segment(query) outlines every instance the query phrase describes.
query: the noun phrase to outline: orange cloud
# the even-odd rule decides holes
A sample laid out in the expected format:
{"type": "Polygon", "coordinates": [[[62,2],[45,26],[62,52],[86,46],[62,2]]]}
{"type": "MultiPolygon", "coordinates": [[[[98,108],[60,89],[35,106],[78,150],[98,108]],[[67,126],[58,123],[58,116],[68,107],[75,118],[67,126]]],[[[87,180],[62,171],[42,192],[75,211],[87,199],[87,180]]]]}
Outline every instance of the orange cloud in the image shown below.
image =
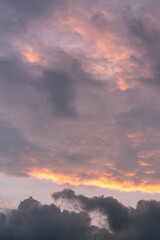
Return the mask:
{"type": "Polygon", "coordinates": [[[144,173],[149,174],[154,174],[156,172],[152,170],[147,170],[149,171],[144,171],[144,173]]]}
{"type": "MultiPolygon", "coordinates": [[[[107,188],[115,190],[126,191],[126,192],[135,191],[139,191],[147,193],[160,193],[160,184],[149,183],[147,180],[143,180],[141,183],[137,184],[134,181],[130,180],[125,180],[122,182],[116,180],[115,177],[111,176],[107,177],[107,176],[98,177],[94,179],[84,178],[81,177],[76,175],[69,175],[61,173],[55,173],[48,169],[44,168],[40,169],[31,169],[28,174],[30,177],[40,179],[44,179],[51,180],[57,183],[62,184],[70,184],[76,186],[80,185],[95,186],[103,188],[107,188]]],[[[149,174],[148,171],[147,174],[149,174]]]]}
{"type": "Polygon", "coordinates": [[[149,152],[140,152],[142,153],[138,154],[138,158],[145,159],[150,159],[148,158],[154,157],[158,159],[159,159],[160,155],[160,150],[158,150],[160,149],[149,152]]]}
{"type": "MultiPolygon", "coordinates": [[[[121,43],[121,35],[117,32],[113,32],[110,28],[103,31],[93,24],[89,20],[91,16],[83,13],[83,17],[71,16],[64,20],[62,16],[58,15],[59,20],[58,21],[59,27],[63,27],[70,28],[73,32],[79,33],[83,38],[74,43],[74,48],[78,51],[80,44],[83,51],[87,57],[87,65],[85,64],[85,69],[90,72],[97,74],[104,75],[104,78],[107,79],[110,77],[116,77],[117,81],[118,87],[123,91],[129,88],[134,88],[136,84],[135,82],[127,83],[124,78],[129,77],[124,75],[123,79],[119,77],[119,73],[124,73],[124,66],[128,65],[128,68],[132,68],[133,63],[130,63],[130,57],[133,53],[133,49],[122,44],[121,43]]],[[[110,18],[110,14],[104,11],[104,15],[110,18]]],[[[69,51],[69,44],[68,44],[67,47],[69,51]]],[[[71,46],[71,51],[73,49],[71,46]]]]}
{"type": "Polygon", "coordinates": [[[40,57],[39,57],[38,53],[33,52],[35,53],[23,52],[24,57],[31,63],[35,63],[40,61],[40,57]]]}
{"type": "Polygon", "coordinates": [[[30,46],[29,47],[28,45],[24,47],[24,51],[23,49],[21,53],[23,55],[28,62],[33,63],[37,63],[41,62],[40,54],[36,51],[30,46]]]}
{"type": "Polygon", "coordinates": [[[104,24],[104,28],[98,27],[92,20],[93,13],[81,7],[78,3],[67,15],[62,11],[56,11],[56,17],[57,21],[55,26],[55,21],[51,20],[50,23],[51,28],[47,28],[51,35],[56,28],[56,31],[61,33],[70,30],[69,41],[67,40],[61,44],[61,41],[53,42],[54,46],[64,48],[68,53],[72,53],[76,54],[77,58],[80,57],[85,56],[81,62],[85,70],[95,75],[107,81],[110,80],[116,82],[116,87],[111,89],[116,89],[118,88],[123,91],[132,88],[134,88],[141,83],[136,79],[151,77],[152,75],[152,70],[150,62],[146,61],[142,72],[141,64],[133,60],[133,55],[136,59],[140,59],[145,54],[145,50],[141,49],[141,51],[134,46],[134,44],[128,44],[128,40],[126,43],[126,36],[128,36],[128,32],[123,24],[123,20],[121,15],[119,11],[112,7],[110,9],[104,10],[100,9],[98,12],[103,16],[107,23],[108,24],[104,24]],[[71,34],[78,34],[79,38],[78,36],[74,42],[71,34]],[[121,28],[115,30],[114,27],[117,24],[121,28]],[[111,27],[113,23],[113,28],[111,27]]]}
{"type": "Polygon", "coordinates": [[[132,138],[141,137],[143,135],[139,132],[135,132],[135,133],[128,134],[128,138],[132,138]]]}
{"type": "Polygon", "coordinates": [[[133,88],[138,84],[135,82],[131,82],[130,84],[126,83],[124,79],[119,77],[117,79],[117,83],[120,90],[124,91],[131,88],[133,88]]]}
{"type": "Polygon", "coordinates": [[[139,161],[139,165],[141,166],[145,166],[143,167],[148,166],[153,166],[151,165],[153,164],[149,163],[143,161],[139,161]]]}

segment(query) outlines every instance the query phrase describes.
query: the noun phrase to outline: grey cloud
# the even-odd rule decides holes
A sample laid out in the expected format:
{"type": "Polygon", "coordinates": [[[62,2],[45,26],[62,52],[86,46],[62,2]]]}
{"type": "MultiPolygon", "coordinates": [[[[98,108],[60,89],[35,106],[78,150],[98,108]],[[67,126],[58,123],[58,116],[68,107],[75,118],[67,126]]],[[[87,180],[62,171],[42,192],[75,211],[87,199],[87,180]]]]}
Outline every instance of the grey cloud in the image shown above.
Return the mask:
{"type": "Polygon", "coordinates": [[[75,200],[79,201],[83,210],[88,211],[95,209],[99,209],[101,211],[107,216],[110,227],[113,232],[112,236],[115,240],[120,239],[126,240],[124,239],[141,240],[151,240],[153,239],[158,240],[160,237],[159,223],[160,215],[160,202],[154,201],[155,200],[148,201],[140,200],[137,204],[136,209],[124,206],[115,199],[111,197],[97,197],[89,198],[82,195],[77,195],[70,189],[65,189],[65,190],[53,194],[52,197],[56,200],[62,198],[72,202],[75,200]]]}
{"type": "Polygon", "coordinates": [[[14,56],[8,59],[0,59],[0,80],[3,84],[2,86],[7,84],[10,88],[12,87],[16,89],[17,87],[17,94],[20,95],[19,91],[26,91],[25,88],[30,85],[30,87],[35,88],[39,91],[40,89],[42,99],[45,92],[49,95],[48,100],[51,106],[54,106],[54,114],[61,117],[66,116],[75,116],[76,114],[72,107],[72,103],[74,99],[73,93],[74,91],[74,81],[71,80],[71,78],[67,72],[65,72],[52,69],[45,70],[40,68],[38,71],[42,72],[43,76],[42,82],[40,77],[38,78],[34,76],[34,71],[37,67],[31,67],[24,62],[21,58],[14,56]],[[37,83],[40,87],[37,88],[37,83]],[[39,85],[40,81],[42,84],[39,85]]]}
{"type": "MultiPolygon", "coordinates": [[[[45,95],[47,98],[47,102],[50,106],[53,114],[58,117],[64,117],[75,118],[78,114],[76,110],[75,101],[77,92],[85,91],[86,87],[94,88],[101,87],[105,84],[98,83],[97,79],[94,79],[90,74],[86,73],[82,67],[80,62],[76,59],[69,55],[59,50],[55,49],[55,52],[51,49],[52,54],[57,54],[57,66],[46,67],[42,67],[37,64],[37,65],[32,66],[24,61],[21,55],[15,54],[10,57],[1,57],[0,62],[0,81],[4,84],[1,86],[8,84],[8,88],[9,87],[17,88],[17,95],[21,95],[19,91],[26,91],[26,86],[37,90],[38,95],[43,99],[45,95]],[[37,76],[37,72],[40,74],[37,76]]],[[[44,54],[48,54],[45,51],[44,49],[44,54]]]]}
{"type": "Polygon", "coordinates": [[[0,134],[1,132],[0,139],[0,172],[2,172],[10,175],[25,176],[27,175],[27,170],[28,166],[32,167],[33,163],[29,160],[31,154],[37,155],[37,152],[41,152],[43,150],[35,144],[31,143],[22,136],[20,132],[6,121],[4,121],[0,120],[0,134]]]}
{"type": "Polygon", "coordinates": [[[103,13],[99,12],[95,14],[91,17],[91,23],[97,27],[97,28],[102,30],[103,31],[107,30],[108,24],[108,22],[106,18],[103,13]]]}
{"type": "Polygon", "coordinates": [[[137,203],[137,207],[135,209],[124,206],[115,199],[108,197],[98,197],[88,198],[82,195],[77,195],[71,190],[63,190],[62,192],[54,193],[53,195],[55,199],[60,198],[64,198],[71,201],[74,206],[74,200],[80,201],[82,205],[82,211],[78,213],[73,211],[71,212],[65,210],[61,211],[55,204],[43,205],[39,202],[31,197],[21,202],[17,209],[10,210],[6,213],[0,213],[0,238],[3,240],[18,240],[22,239],[27,240],[37,240],[49,239],[66,240],[70,239],[79,240],[95,240],[99,239],[104,240],[129,240],[127,239],[136,240],[159,240],[160,236],[160,229],[159,225],[160,213],[160,202],[152,200],[150,201],[146,201],[142,200],[137,203]],[[91,225],[91,219],[88,212],[92,209],[103,209],[103,213],[108,219],[109,224],[111,225],[112,220],[122,222],[124,221],[123,214],[125,211],[129,214],[128,223],[117,231],[118,230],[112,228],[112,232],[110,232],[105,228],[101,228],[91,225]],[[122,213],[122,218],[115,218],[122,213]]]}
{"type": "Polygon", "coordinates": [[[33,30],[34,27],[36,22],[38,22],[38,26],[40,29],[43,24],[43,22],[50,18],[54,19],[54,15],[55,11],[59,8],[62,10],[63,8],[67,9],[66,2],[67,1],[61,0],[50,0],[42,1],[37,0],[31,1],[32,0],[26,1],[12,0],[1,0],[0,3],[1,24],[0,28],[1,34],[3,34],[1,38],[1,43],[5,46],[7,41],[7,44],[12,45],[11,38],[14,43],[19,37],[19,40],[26,39],[24,40],[31,38],[30,34],[32,31],[32,37],[36,35],[35,30],[33,30]]]}
{"type": "Polygon", "coordinates": [[[151,105],[143,104],[132,108],[131,110],[125,113],[121,113],[117,118],[118,122],[121,126],[128,127],[128,129],[130,129],[134,128],[134,129],[138,128],[142,129],[148,127],[159,128],[160,124],[159,122],[160,114],[160,110],[154,106],[150,104],[151,105]]]}
{"type": "MultiPolygon", "coordinates": [[[[93,89],[103,89],[101,88],[107,85],[100,83],[96,79],[85,71],[82,66],[80,61],[72,56],[62,51],[55,50],[55,52],[58,56],[57,63],[58,67],[42,68],[41,67],[42,77],[38,83],[37,81],[37,87],[43,91],[48,93],[48,97],[50,100],[50,105],[55,115],[59,117],[65,117],[74,118],[78,117],[78,113],[76,107],[76,103],[75,105],[77,94],[85,92],[87,88],[93,89]]],[[[54,55],[54,50],[51,51],[54,55]]]]}
{"type": "MultiPolygon", "coordinates": [[[[67,119],[75,121],[79,116],[78,107],[76,101],[76,93],[79,92],[80,97],[87,90],[87,98],[89,98],[88,93],[95,89],[101,89],[102,84],[100,84],[88,74],[83,69],[79,61],[74,59],[66,54],[59,53],[58,57],[61,64],[51,67],[43,67],[36,65],[30,65],[29,63],[25,62],[23,58],[17,54],[14,55],[9,58],[5,57],[0,59],[0,81],[1,103],[0,107],[4,116],[1,115],[1,119],[4,118],[5,123],[0,123],[1,136],[0,143],[0,152],[1,156],[0,165],[1,171],[10,175],[27,175],[28,169],[36,166],[41,167],[60,168],[60,171],[66,162],[71,166],[73,163],[81,165],[86,163],[88,158],[90,157],[90,153],[86,152],[81,152],[67,153],[66,148],[61,146],[57,151],[54,157],[48,155],[50,148],[54,147],[60,141],[56,135],[61,134],[61,125],[57,124],[57,120],[62,119],[62,120],[67,119]],[[59,167],[58,158],[63,158],[63,166],[59,167]],[[60,60],[65,57],[68,61],[66,65],[60,60]],[[42,140],[43,144],[39,144],[39,139],[42,140]],[[48,140],[49,134],[52,135],[50,140],[48,140]],[[34,163],[31,159],[36,159],[34,163]],[[58,128],[54,126],[58,125],[58,128]],[[45,145],[45,141],[48,143],[45,145]],[[42,160],[43,157],[45,161],[42,160]]],[[[71,134],[72,134],[72,131],[67,131],[71,134]]]]}
{"type": "Polygon", "coordinates": [[[160,215],[160,202],[154,201],[155,200],[150,201],[146,201],[142,200],[138,202],[137,206],[136,219],[135,217],[136,223],[135,222],[137,229],[139,232],[139,238],[137,239],[148,240],[153,239],[158,240],[160,236],[160,227],[159,223],[160,215]]]}
{"type": "MultiPolygon", "coordinates": [[[[116,35],[118,47],[122,52],[129,48],[128,54],[134,54],[130,57],[131,63],[127,66],[128,60],[117,62],[118,67],[124,66],[124,80],[129,83],[135,80],[133,75],[138,70],[133,68],[137,63],[141,70],[146,67],[147,63],[152,67],[152,77],[143,79],[139,78],[139,82],[145,85],[144,81],[155,84],[159,84],[159,42],[160,36],[159,31],[146,18],[146,22],[140,17],[127,19],[128,33],[123,25],[122,18],[123,13],[121,3],[113,4],[116,11],[112,11],[112,3],[108,4],[108,0],[105,6],[109,15],[101,11],[101,3],[94,1],[82,1],[80,13],[76,12],[79,7],[72,6],[72,1],[68,2],[71,10],[67,11],[67,1],[37,0],[4,0],[0,0],[0,17],[1,44],[0,73],[0,98],[2,115],[20,131],[20,135],[2,125],[4,142],[1,142],[1,152],[8,152],[9,159],[1,161],[1,169],[8,167],[8,172],[16,172],[15,163],[19,165],[18,171],[22,170],[28,163],[29,156],[26,152],[21,156],[21,146],[31,144],[33,152],[39,152],[31,157],[37,156],[37,166],[49,168],[61,172],[73,173],[75,168],[80,166],[83,172],[81,175],[85,176],[86,169],[106,170],[104,164],[111,161],[115,163],[116,170],[107,169],[118,181],[126,177],[118,170],[135,170],[137,166],[137,154],[147,148],[153,151],[156,144],[157,149],[159,141],[154,140],[154,146],[149,141],[148,145],[141,142],[136,143],[127,138],[126,133],[128,129],[132,132],[139,130],[143,132],[147,128],[158,129],[160,113],[154,102],[149,105],[143,105],[142,100],[137,97],[142,91],[137,94],[133,93],[130,103],[124,92],[111,92],[104,84],[100,84],[92,75],[85,72],[85,66],[87,70],[92,62],[100,64],[99,57],[90,55],[85,56],[81,47],[86,46],[89,28],[86,32],[86,37],[76,38],[75,43],[78,47],[70,55],[57,49],[51,49],[51,43],[65,48],[67,44],[74,43],[72,28],[58,29],[61,21],[57,23],[53,13],[58,7],[63,8],[61,13],[68,21],[72,15],[83,21],[88,21],[99,29],[112,33],[116,35]],[[43,60],[47,60],[49,66],[42,67],[43,63],[30,63],[16,53],[25,50],[26,44],[33,47],[33,51],[39,53],[43,60]],[[30,143],[37,142],[46,149],[38,149],[30,143]],[[82,138],[89,138],[84,144],[79,143],[82,138]],[[102,142],[96,140],[98,134],[100,138],[106,139],[102,142]],[[81,15],[84,7],[89,14],[81,15]],[[45,154],[54,148],[52,156],[45,154]],[[72,142],[67,145],[67,140],[73,136],[72,142]],[[45,156],[45,160],[42,164],[41,155],[45,156]],[[9,140],[15,138],[14,144],[9,140]],[[132,47],[128,46],[131,40],[132,47]],[[84,63],[84,69],[80,63],[84,63]],[[61,164],[57,160],[61,158],[61,164]],[[10,153],[11,148],[15,150],[10,153]],[[115,119],[118,123],[113,123],[115,119]],[[51,16],[52,21],[48,20],[51,16]]],[[[111,90],[116,85],[116,78],[109,82],[111,90]]],[[[103,67],[109,70],[109,59],[105,59],[103,67]]],[[[94,40],[100,48],[101,38],[96,38],[96,33],[94,40]]],[[[116,55],[116,47],[112,55],[116,55]]],[[[110,77],[106,73],[106,79],[110,77]]],[[[137,181],[133,176],[132,180],[137,181]]],[[[91,49],[95,46],[91,44],[91,49]]]]}
{"type": "Polygon", "coordinates": [[[66,3],[62,0],[58,1],[59,0],[45,0],[47,1],[40,0],[36,0],[32,1],[30,0],[26,2],[27,1],[13,0],[6,0],[5,2],[9,4],[11,6],[13,6],[16,11],[17,12],[22,16],[24,17],[22,18],[29,17],[27,18],[31,17],[34,18],[38,16],[41,17],[43,17],[44,14],[45,16],[47,12],[50,11],[51,14],[51,9],[55,9],[53,8],[62,5],[62,6],[66,3]]]}
{"type": "Polygon", "coordinates": [[[159,85],[160,81],[159,82],[160,72],[160,56],[159,58],[160,52],[159,53],[160,45],[160,32],[156,25],[155,23],[155,25],[151,22],[147,16],[147,11],[145,8],[144,15],[144,19],[141,14],[140,17],[134,17],[127,20],[127,25],[130,33],[129,38],[134,46],[142,53],[141,59],[137,60],[137,64],[139,62],[140,67],[144,68],[148,66],[147,65],[148,63],[152,71],[152,76],[139,79],[143,81],[144,82],[149,83],[153,85],[159,85]],[[133,39],[135,40],[137,41],[133,41],[133,39]]]}
{"type": "Polygon", "coordinates": [[[41,81],[36,84],[38,88],[36,89],[40,89],[44,95],[47,93],[50,104],[52,110],[55,116],[63,118],[70,118],[74,119],[74,118],[78,117],[78,111],[77,113],[75,102],[76,98],[76,94],[78,91],[83,92],[87,86],[92,87],[99,87],[103,84],[99,84],[86,73],[83,69],[79,67],[80,63],[76,60],[77,64],[75,65],[75,61],[71,61],[69,68],[70,69],[63,70],[63,67],[59,69],[42,69],[42,75],[41,81]]]}
{"type": "Polygon", "coordinates": [[[17,86],[23,85],[30,81],[32,78],[30,73],[29,72],[29,66],[26,65],[21,58],[15,55],[11,56],[13,57],[7,58],[1,58],[0,61],[0,82],[5,82],[3,83],[9,84],[13,87],[19,85],[17,86]]]}
{"type": "Polygon", "coordinates": [[[4,121],[0,120],[0,130],[1,134],[0,139],[0,149],[1,153],[6,153],[8,151],[9,153],[13,152],[12,153],[17,151],[18,152],[24,151],[24,148],[28,146],[28,142],[24,139],[18,131],[18,130],[13,127],[8,123],[4,121]]]}
{"type": "Polygon", "coordinates": [[[44,72],[44,82],[43,80],[44,85],[44,89],[45,89],[48,91],[50,100],[54,107],[54,109],[53,110],[56,115],[62,117],[72,117],[76,116],[76,113],[73,107],[74,93],[73,88],[74,90],[74,81],[72,81],[70,76],[65,72],[55,71],[49,71],[49,70],[44,72]]]}
{"type": "MultiPolygon", "coordinates": [[[[32,240],[39,239],[39,240],[43,239],[47,240],[51,239],[55,239],[59,240],[62,239],[66,240],[70,239],[71,240],[82,239],[86,240],[91,239],[99,239],[100,236],[99,229],[90,226],[91,220],[87,212],[83,212],[79,213],[65,211],[61,212],[59,208],[57,208],[54,204],[48,205],[42,205],[31,197],[20,203],[17,210],[13,210],[8,213],[8,215],[1,214],[0,217],[1,224],[0,225],[0,238],[4,240],[11,240],[9,239],[15,240],[24,239],[28,240],[28,239],[32,240]]],[[[101,239],[105,239],[104,237],[101,239]]]]}
{"type": "Polygon", "coordinates": [[[56,200],[62,198],[70,200],[76,200],[80,202],[81,205],[82,203],[82,209],[89,211],[97,209],[101,211],[103,214],[108,216],[109,223],[111,230],[115,231],[115,232],[119,231],[128,227],[130,223],[129,212],[127,208],[126,208],[115,199],[111,198],[113,197],[108,197],[106,198],[102,196],[103,197],[98,197],[88,198],[82,195],[76,196],[73,190],[67,189],[66,189],[61,192],[55,193],[51,196],[56,200]]]}
{"type": "Polygon", "coordinates": [[[156,43],[157,45],[157,38],[154,37],[159,35],[159,34],[156,30],[155,32],[153,28],[152,30],[147,29],[147,28],[142,20],[135,19],[131,19],[128,25],[130,31],[136,38],[141,40],[142,42],[146,43],[146,44],[149,48],[150,44],[152,47],[151,43],[154,44],[156,43]]]}

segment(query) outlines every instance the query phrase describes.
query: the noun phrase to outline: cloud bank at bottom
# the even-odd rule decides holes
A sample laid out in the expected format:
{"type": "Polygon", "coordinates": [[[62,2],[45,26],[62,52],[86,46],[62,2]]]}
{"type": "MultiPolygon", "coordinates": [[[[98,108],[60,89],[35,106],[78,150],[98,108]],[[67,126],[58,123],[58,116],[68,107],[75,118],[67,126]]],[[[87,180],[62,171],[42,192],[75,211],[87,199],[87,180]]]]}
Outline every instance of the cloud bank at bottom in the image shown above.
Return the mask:
{"type": "Polygon", "coordinates": [[[38,201],[30,197],[22,201],[19,205],[17,209],[8,210],[4,213],[0,213],[0,240],[21,240],[19,239],[27,240],[39,240],[43,239],[47,240],[51,239],[62,240],[62,239],[66,240],[71,239],[78,240],[82,239],[85,240],[128,240],[126,239],[135,240],[160,240],[160,202],[153,200],[148,201],[140,200],[137,204],[137,208],[126,207],[115,199],[111,197],[107,197],[101,196],[89,198],[83,195],[76,195],[75,192],[70,189],[64,189],[63,191],[52,193],[53,203],[49,205],[43,205],[38,201]],[[98,212],[103,216],[102,221],[106,217],[108,223],[102,227],[94,226],[91,221],[90,212],[98,212]],[[61,209],[58,205],[60,201],[71,206],[72,204],[74,210],[70,211],[61,209]]]}

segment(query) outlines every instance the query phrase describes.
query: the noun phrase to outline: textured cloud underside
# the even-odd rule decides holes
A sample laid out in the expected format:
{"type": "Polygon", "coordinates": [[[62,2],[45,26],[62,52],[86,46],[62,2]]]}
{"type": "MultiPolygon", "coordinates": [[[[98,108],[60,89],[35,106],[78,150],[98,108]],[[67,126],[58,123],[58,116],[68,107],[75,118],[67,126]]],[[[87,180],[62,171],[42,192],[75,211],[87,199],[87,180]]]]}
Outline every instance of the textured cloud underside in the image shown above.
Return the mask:
{"type": "Polygon", "coordinates": [[[160,154],[159,146],[160,138],[160,101],[159,97],[160,71],[160,47],[159,2],[143,1],[92,1],[36,0],[32,1],[8,0],[0,0],[0,113],[0,172],[9,175],[35,177],[39,179],[50,179],[60,184],[68,183],[72,185],[92,185],[125,191],[160,192],[159,179],[160,164],[159,160],[160,154]]]}

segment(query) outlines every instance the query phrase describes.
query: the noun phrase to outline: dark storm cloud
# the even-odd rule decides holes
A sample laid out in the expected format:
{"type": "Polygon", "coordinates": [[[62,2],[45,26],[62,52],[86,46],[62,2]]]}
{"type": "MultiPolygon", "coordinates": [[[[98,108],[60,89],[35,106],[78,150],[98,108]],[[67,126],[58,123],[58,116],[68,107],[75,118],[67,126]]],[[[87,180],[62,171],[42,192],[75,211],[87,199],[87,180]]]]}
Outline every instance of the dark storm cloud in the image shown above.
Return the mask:
{"type": "Polygon", "coordinates": [[[81,206],[84,211],[88,211],[98,209],[106,216],[107,216],[109,225],[113,233],[113,239],[121,239],[126,240],[124,239],[141,240],[151,240],[153,239],[158,240],[160,237],[160,222],[159,224],[160,216],[160,202],[154,201],[155,200],[147,201],[142,200],[137,203],[136,209],[124,206],[115,199],[111,197],[97,197],[89,198],[82,195],[77,195],[70,189],[65,189],[65,190],[53,194],[52,196],[55,200],[60,199],[65,199],[72,202],[76,200],[80,202],[81,206]]]}
{"type": "Polygon", "coordinates": [[[126,208],[115,199],[114,199],[111,197],[98,197],[88,198],[82,195],[76,196],[78,195],[75,195],[74,191],[65,189],[64,191],[57,193],[55,193],[51,196],[56,200],[62,198],[69,200],[75,200],[79,201],[82,205],[82,209],[89,211],[96,210],[96,209],[100,210],[103,214],[108,216],[110,228],[114,231],[119,231],[124,229],[127,228],[130,223],[129,213],[127,208],[126,208]]]}
{"type": "MultiPolygon", "coordinates": [[[[82,239],[86,240],[93,239],[99,239],[100,234],[98,229],[90,226],[91,220],[87,212],[83,212],[79,213],[65,211],[61,212],[54,204],[48,205],[42,205],[31,197],[21,202],[17,210],[12,210],[8,215],[2,214],[0,216],[0,238],[3,240],[18,240],[22,239],[27,240],[35,240],[35,239],[39,240],[43,239],[47,240],[54,239],[61,240],[59,239],[70,240],[78,240],[82,239]]],[[[109,236],[110,234],[106,232],[105,236],[109,236]]]]}
{"type": "Polygon", "coordinates": [[[77,196],[70,190],[65,190],[60,193],[55,193],[56,198],[65,198],[72,201],[77,200],[83,204],[82,209],[79,213],[66,211],[66,210],[61,211],[55,204],[47,205],[43,205],[39,202],[31,197],[23,201],[19,204],[18,209],[11,210],[6,213],[0,213],[0,239],[5,240],[18,240],[22,239],[26,240],[30,239],[31,240],[51,239],[64,240],[72,239],[77,240],[95,240],[99,239],[104,240],[129,240],[127,239],[136,240],[159,240],[160,236],[160,225],[159,221],[160,217],[160,202],[154,201],[146,201],[142,200],[138,202],[136,209],[125,207],[115,199],[110,197],[106,198],[99,197],[87,198],[81,195],[77,196]],[[117,229],[111,228],[112,232],[106,228],[101,228],[91,225],[91,219],[88,212],[92,209],[101,209],[106,210],[102,213],[107,217],[109,225],[111,226],[112,218],[115,221],[123,222],[123,210],[127,211],[129,216],[127,224],[117,231],[117,229]],[[116,216],[120,215],[120,211],[122,215],[122,219],[116,219],[116,216]]]}

